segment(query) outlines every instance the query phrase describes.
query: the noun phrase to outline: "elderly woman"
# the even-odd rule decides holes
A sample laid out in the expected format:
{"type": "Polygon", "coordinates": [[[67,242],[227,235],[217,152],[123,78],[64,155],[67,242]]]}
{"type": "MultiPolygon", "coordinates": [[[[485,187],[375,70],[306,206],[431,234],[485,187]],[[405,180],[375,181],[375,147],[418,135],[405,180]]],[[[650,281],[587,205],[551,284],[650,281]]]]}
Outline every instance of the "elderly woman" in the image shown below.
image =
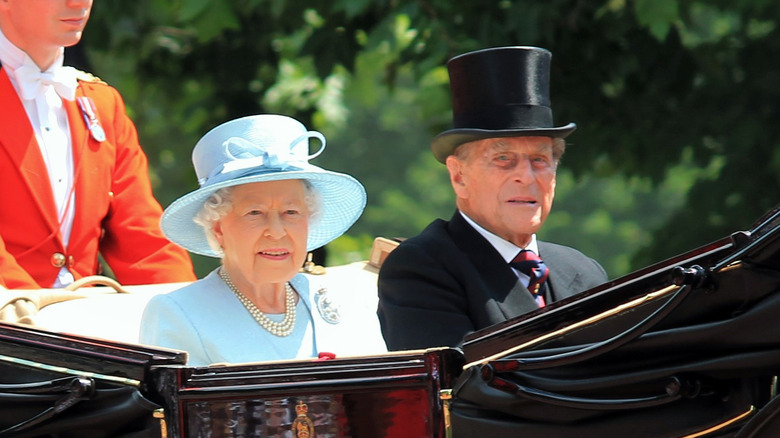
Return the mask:
{"type": "Polygon", "coordinates": [[[187,351],[189,365],[200,366],[216,363],[234,363],[309,358],[325,353],[340,355],[376,354],[386,351],[375,313],[360,308],[361,291],[330,291],[320,283],[324,277],[299,272],[309,251],[322,246],[339,236],[357,220],[365,205],[365,192],[361,184],[350,176],[324,170],[307,162],[325,149],[325,139],[319,132],[309,131],[295,119],[278,115],[255,115],[234,120],[216,127],[201,138],[193,150],[193,163],[201,187],[175,201],[164,212],[161,224],[164,233],[170,240],[194,253],[221,258],[222,265],[202,279],[174,292],[154,297],[145,309],[140,336],[141,343],[187,351]],[[312,137],[320,141],[321,148],[310,156],[309,141],[312,137]]]}

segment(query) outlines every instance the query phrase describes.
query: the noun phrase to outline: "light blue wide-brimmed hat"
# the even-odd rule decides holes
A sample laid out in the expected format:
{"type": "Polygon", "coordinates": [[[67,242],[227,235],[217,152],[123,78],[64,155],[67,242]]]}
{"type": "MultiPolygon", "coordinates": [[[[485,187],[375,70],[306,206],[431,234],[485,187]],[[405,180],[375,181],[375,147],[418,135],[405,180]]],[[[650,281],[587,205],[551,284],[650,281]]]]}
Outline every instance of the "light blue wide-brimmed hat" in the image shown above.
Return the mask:
{"type": "Polygon", "coordinates": [[[161,229],[168,239],[194,253],[215,257],[222,257],[210,247],[203,228],[192,220],[213,193],[222,188],[258,182],[298,179],[308,180],[320,196],[322,205],[316,219],[310,220],[307,247],[308,251],[321,247],[341,235],[359,218],[366,204],[365,188],[354,178],[348,175],[325,170],[308,163],[325,149],[326,141],[321,133],[307,130],[303,124],[293,118],[280,115],[264,114],[240,118],[222,124],[208,131],[193,148],[192,159],[200,188],[177,199],[164,211],[161,221],[161,229]],[[321,147],[314,154],[309,153],[311,138],[319,140],[321,147]]]}

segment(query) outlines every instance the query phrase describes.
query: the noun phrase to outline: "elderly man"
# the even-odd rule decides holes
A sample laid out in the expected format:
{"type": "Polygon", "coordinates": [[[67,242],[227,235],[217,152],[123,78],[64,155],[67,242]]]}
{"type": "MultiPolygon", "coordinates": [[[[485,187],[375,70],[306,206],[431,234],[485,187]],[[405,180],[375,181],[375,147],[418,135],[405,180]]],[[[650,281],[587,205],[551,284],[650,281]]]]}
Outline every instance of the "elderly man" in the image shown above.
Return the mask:
{"type": "Polygon", "coordinates": [[[550,51],[533,47],[499,47],[467,53],[451,59],[448,64],[452,97],[454,128],[437,135],[431,144],[435,158],[446,165],[456,197],[457,210],[450,221],[436,220],[417,236],[406,240],[386,258],[379,275],[379,316],[388,349],[396,350],[459,345],[466,334],[498,323],[598,285],[608,280],[605,271],[596,261],[569,247],[537,241],[535,233],[541,228],[551,208],[554,196],[557,166],[565,149],[564,138],[577,128],[574,123],[554,128],[549,99],[549,79],[550,51]]]}
{"type": "Polygon", "coordinates": [[[188,253],[166,240],[158,226],[162,210],[152,194],[146,157],[139,144],[135,127],[126,114],[123,101],[116,90],[92,76],[63,65],[64,48],[77,44],[91,12],[93,0],[1,0],[0,6],[0,169],[3,207],[0,211],[0,286],[13,289],[63,287],[82,277],[99,273],[98,253],[102,255],[119,281],[125,284],[160,283],[190,281],[196,279],[188,253]]]}

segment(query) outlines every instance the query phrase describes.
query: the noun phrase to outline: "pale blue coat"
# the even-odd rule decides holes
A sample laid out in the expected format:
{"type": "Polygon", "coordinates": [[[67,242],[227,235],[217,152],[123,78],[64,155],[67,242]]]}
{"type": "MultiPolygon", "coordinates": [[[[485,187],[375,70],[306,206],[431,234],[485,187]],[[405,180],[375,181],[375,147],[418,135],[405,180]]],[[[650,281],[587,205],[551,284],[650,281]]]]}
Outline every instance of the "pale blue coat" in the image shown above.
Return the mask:
{"type": "Polygon", "coordinates": [[[144,344],[189,352],[187,366],[203,366],[218,363],[241,363],[312,358],[323,352],[334,353],[337,357],[380,354],[387,351],[375,312],[360,294],[364,291],[341,290],[318,293],[324,286],[323,278],[306,274],[297,274],[290,283],[300,296],[296,309],[296,328],[289,337],[279,337],[272,335],[258,324],[214,270],[202,279],[170,293],[156,296],[149,302],[142,317],[139,341],[144,344]],[[340,319],[338,323],[327,322],[316,303],[326,296],[339,307],[340,319]]]}

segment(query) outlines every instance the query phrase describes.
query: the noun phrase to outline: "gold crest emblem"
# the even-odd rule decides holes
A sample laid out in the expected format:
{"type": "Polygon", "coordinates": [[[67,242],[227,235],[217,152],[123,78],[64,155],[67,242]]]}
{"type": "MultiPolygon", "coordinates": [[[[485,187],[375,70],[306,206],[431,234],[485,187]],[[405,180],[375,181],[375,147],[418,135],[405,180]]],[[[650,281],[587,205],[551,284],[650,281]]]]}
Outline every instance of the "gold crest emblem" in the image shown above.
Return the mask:
{"type": "Polygon", "coordinates": [[[313,423],[307,414],[308,412],[308,406],[299,400],[295,408],[297,416],[292,424],[292,430],[294,438],[314,438],[315,436],[313,423]]]}

